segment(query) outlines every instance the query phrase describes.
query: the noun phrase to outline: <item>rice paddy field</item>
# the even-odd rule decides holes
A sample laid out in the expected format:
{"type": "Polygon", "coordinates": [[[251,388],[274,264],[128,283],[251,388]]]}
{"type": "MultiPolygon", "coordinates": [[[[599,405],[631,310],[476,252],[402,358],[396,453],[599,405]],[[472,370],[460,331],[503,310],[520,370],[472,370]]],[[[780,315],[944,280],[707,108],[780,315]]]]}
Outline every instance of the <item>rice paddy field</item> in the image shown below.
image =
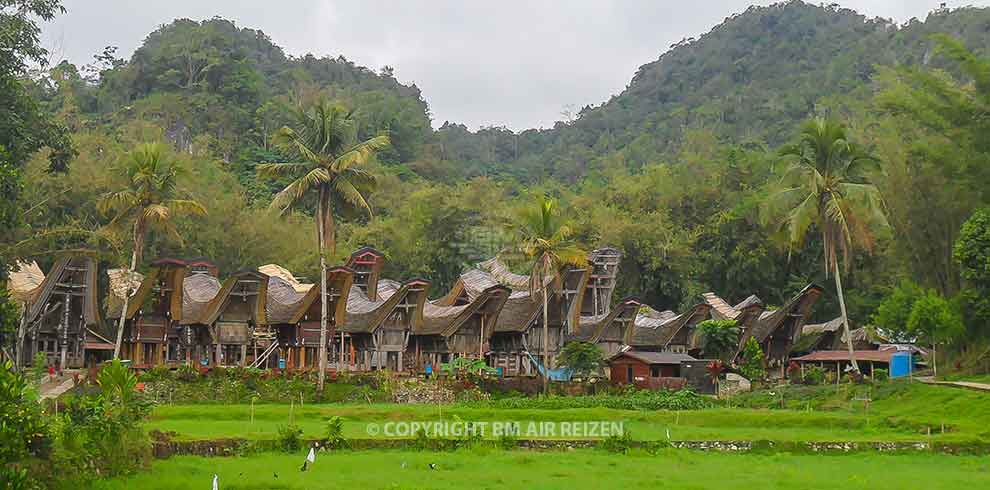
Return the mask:
{"type": "MultiPolygon", "coordinates": [[[[765,448],[739,453],[664,448],[653,452],[634,448],[622,453],[602,449],[502,450],[491,444],[474,445],[451,451],[417,451],[411,443],[403,449],[367,449],[317,453],[316,462],[300,471],[308,449],[287,453],[247,451],[232,457],[177,456],[152,462],[150,468],[137,474],[94,482],[94,489],[152,489],[209,488],[216,474],[219,489],[304,489],[337,488],[387,489],[596,489],[600,488],[753,489],[959,489],[990,488],[990,456],[984,454],[954,455],[932,452],[883,453],[870,450],[821,454],[765,448]]],[[[325,438],[330,417],[342,417],[344,437],[351,439],[383,438],[380,428],[391,422],[581,422],[618,421],[633,440],[664,440],[884,442],[924,441],[984,447],[990,442],[990,396],[984,393],[948,387],[896,382],[862,392],[842,387],[780,387],[742,395],[709,409],[677,411],[625,410],[603,408],[547,409],[536,400],[522,408],[504,408],[496,402],[446,405],[372,404],[173,404],[157,406],[146,426],[151,430],[165,431],[178,441],[205,441],[221,439],[275,440],[280,426],[297,425],[307,440],[325,438]],[[379,433],[369,433],[369,424],[379,428],[379,433]]]]}
{"type": "Polygon", "coordinates": [[[990,488],[990,457],[933,455],[883,455],[875,453],[834,456],[782,454],[727,454],[668,449],[655,454],[637,451],[621,454],[588,449],[563,452],[505,451],[490,449],[465,449],[452,452],[368,451],[321,453],[305,472],[299,471],[306,452],[223,458],[179,457],[156,461],[150,470],[133,476],[97,482],[94,489],[163,489],[209,488],[215,473],[221,490],[354,488],[367,489],[616,489],[803,489],[882,490],[990,488]]]}
{"type": "Polygon", "coordinates": [[[450,421],[479,422],[578,422],[619,421],[634,440],[751,440],[794,441],[932,441],[961,443],[990,442],[990,395],[961,389],[915,384],[882,388],[874,393],[841,393],[820,387],[810,390],[800,387],[786,393],[771,392],[753,393],[736,401],[740,406],[681,411],[622,410],[601,408],[562,409],[506,409],[473,405],[321,404],[292,405],[208,404],[157,406],[147,424],[149,428],[172,433],[175,440],[204,440],[224,438],[274,439],[280,426],[293,424],[302,429],[304,437],[315,439],[325,436],[327,420],[334,415],[344,420],[344,436],[348,438],[388,437],[383,432],[369,433],[369,426],[383,427],[390,422],[421,422],[450,421]]]}

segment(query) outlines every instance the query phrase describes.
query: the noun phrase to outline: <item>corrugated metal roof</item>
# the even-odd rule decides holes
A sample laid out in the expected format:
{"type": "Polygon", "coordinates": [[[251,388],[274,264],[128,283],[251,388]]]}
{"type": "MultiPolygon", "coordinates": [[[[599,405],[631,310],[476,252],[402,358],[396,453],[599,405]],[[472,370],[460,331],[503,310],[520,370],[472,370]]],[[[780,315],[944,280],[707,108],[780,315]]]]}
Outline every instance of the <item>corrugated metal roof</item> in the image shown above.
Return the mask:
{"type": "Polygon", "coordinates": [[[697,359],[687,354],[670,352],[656,352],[628,350],[618,353],[610,359],[613,360],[623,356],[632,358],[648,364],[678,364],[683,361],[696,361],[697,359]]]}

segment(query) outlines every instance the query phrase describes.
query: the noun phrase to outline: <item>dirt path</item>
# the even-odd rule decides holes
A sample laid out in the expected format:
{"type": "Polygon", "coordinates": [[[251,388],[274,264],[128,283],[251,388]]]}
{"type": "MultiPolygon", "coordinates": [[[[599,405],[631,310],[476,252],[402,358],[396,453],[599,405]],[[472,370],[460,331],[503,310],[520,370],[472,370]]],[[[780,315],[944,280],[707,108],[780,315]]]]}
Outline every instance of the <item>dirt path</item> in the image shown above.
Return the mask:
{"type": "Polygon", "coordinates": [[[981,391],[990,392],[990,384],[965,381],[937,381],[931,377],[919,377],[918,380],[927,384],[958,387],[981,391]]]}

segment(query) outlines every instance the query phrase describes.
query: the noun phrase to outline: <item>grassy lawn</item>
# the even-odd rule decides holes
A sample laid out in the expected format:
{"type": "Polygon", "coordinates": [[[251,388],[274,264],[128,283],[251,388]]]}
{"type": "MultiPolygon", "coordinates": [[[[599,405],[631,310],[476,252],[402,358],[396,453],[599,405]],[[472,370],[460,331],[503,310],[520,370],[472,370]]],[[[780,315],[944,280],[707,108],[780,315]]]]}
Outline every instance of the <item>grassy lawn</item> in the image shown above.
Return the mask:
{"type": "Polygon", "coordinates": [[[253,407],[244,404],[230,405],[208,404],[157,406],[148,424],[148,428],[177,433],[179,439],[190,440],[224,438],[271,439],[280,426],[288,425],[290,419],[303,430],[306,437],[317,438],[325,434],[326,420],[336,414],[344,419],[345,438],[368,438],[366,428],[369,423],[383,424],[390,421],[514,421],[522,423],[552,421],[621,421],[634,439],[651,440],[666,439],[668,430],[672,440],[872,441],[933,440],[955,442],[990,441],[990,395],[953,388],[901,383],[874,388],[868,393],[849,393],[845,387],[799,387],[750,394],[732,403],[746,406],[675,412],[604,409],[500,409],[471,406],[372,404],[357,405],[331,404],[284,405],[260,404],[253,407]],[[857,398],[871,398],[869,409],[857,398]],[[779,408],[781,395],[786,409],[779,408]]]}
{"type": "Polygon", "coordinates": [[[665,488],[690,489],[869,489],[873,490],[990,488],[990,458],[935,455],[896,455],[862,454],[841,456],[730,454],[669,450],[653,455],[637,451],[623,455],[594,450],[558,452],[508,451],[474,449],[445,453],[398,451],[373,451],[320,454],[309,472],[299,472],[305,454],[264,454],[248,457],[218,458],[178,457],[155,462],[151,470],[134,476],[96,483],[95,489],[146,489],[209,488],[214,473],[220,476],[220,488],[225,490],[343,488],[398,489],[583,489],[606,488],[650,489],[665,488]]]}

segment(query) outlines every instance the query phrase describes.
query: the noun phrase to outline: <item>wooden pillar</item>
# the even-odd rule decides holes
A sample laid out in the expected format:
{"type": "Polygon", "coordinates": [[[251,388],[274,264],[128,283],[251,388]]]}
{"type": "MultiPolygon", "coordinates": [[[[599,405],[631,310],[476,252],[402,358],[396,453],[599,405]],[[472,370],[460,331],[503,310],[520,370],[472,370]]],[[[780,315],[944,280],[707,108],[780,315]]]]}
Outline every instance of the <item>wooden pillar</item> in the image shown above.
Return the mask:
{"type": "Polygon", "coordinates": [[[246,362],[247,345],[242,343],[241,348],[241,356],[239,364],[242,367],[244,367],[246,362]]]}
{"type": "Polygon", "coordinates": [[[218,341],[215,345],[215,355],[214,366],[222,366],[223,362],[222,361],[222,346],[218,341]]]}
{"type": "Polygon", "coordinates": [[[306,367],[306,349],[305,344],[304,346],[299,348],[299,356],[300,354],[299,366],[301,369],[306,367]]]}

